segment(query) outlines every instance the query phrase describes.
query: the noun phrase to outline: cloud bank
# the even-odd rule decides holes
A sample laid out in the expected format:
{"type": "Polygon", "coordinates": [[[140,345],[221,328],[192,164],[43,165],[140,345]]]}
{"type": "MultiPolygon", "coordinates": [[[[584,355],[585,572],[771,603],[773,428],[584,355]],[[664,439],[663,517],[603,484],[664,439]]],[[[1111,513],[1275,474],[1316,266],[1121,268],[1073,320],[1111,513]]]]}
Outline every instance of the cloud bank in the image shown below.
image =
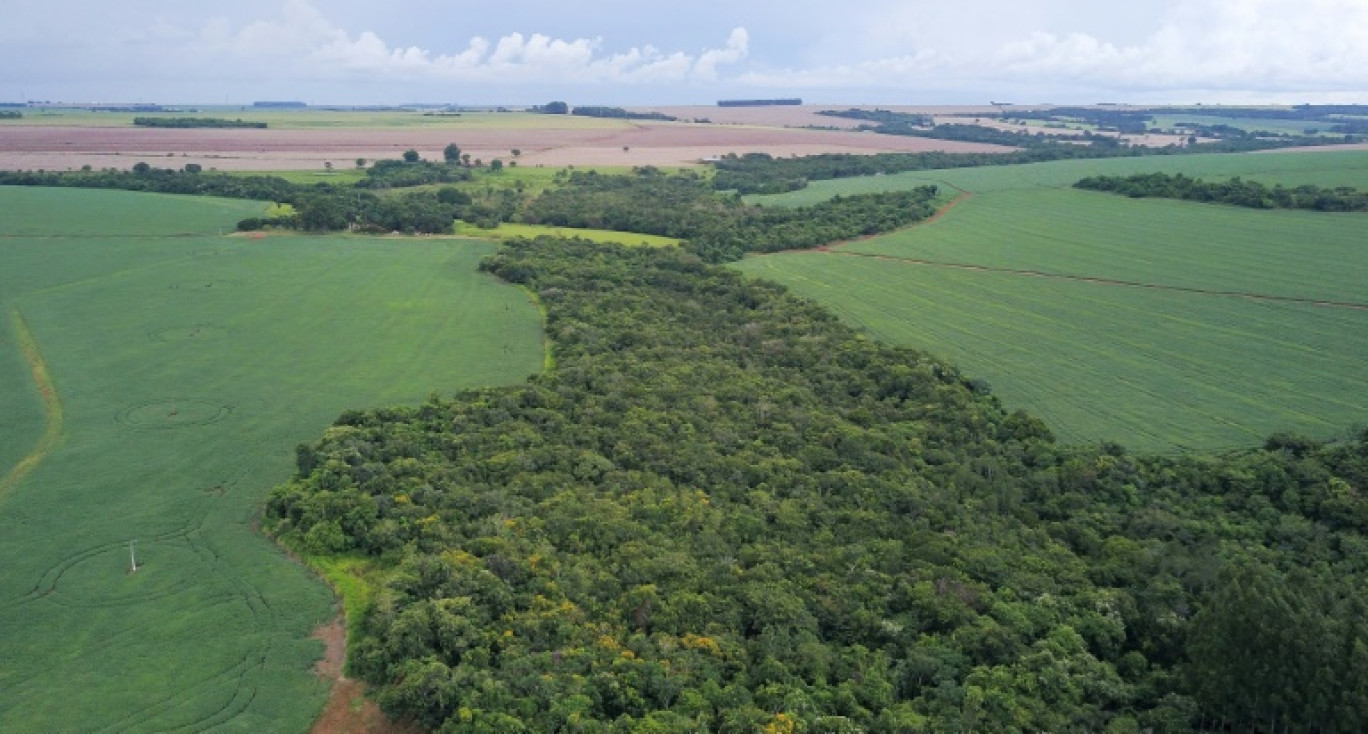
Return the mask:
{"type": "Polygon", "coordinates": [[[225,21],[213,21],[200,33],[196,44],[216,56],[233,58],[238,64],[277,69],[284,63],[293,73],[325,78],[349,77],[422,79],[482,83],[567,83],[571,84],[650,83],[716,80],[721,68],[741,62],[747,57],[750,36],[745,28],[733,28],[723,48],[705,49],[695,54],[662,51],[649,44],[614,53],[605,52],[603,38],[566,40],[535,33],[514,32],[492,41],[479,36],[469,39],[461,50],[444,54],[420,47],[391,45],[370,30],[353,34],[335,25],[307,0],[286,0],[280,19],[253,22],[235,30],[225,21]]]}
{"type": "Polygon", "coordinates": [[[160,0],[127,0],[128,5],[72,0],[76,8],[32,2],[18,6],[0,33],[0,98],[47,87],[89,97],[201,99],[273,94],[352,103],[459,97],[471,101],[543,101],[547,93],[614,103],[711,101],[724,96],[791,96],[853,102],[1073,101],[1368,101],[1368,0],[1132,0],[1107,12],[1069,0],[964,0],[956,5],[915,0],[867,0],[841,7],[826,0],[694,0],[688,7],[665,4],[649,20],[620,0],[602,0],[582,9],[535,12],[524,7],[489,7],[478,17],[485,34],[452,30],[470,22],[456,3],[437,12],[438,0],[392,0],[382,14],[359,0],[242,0],[231,6],[169,5],[160,0]]]}

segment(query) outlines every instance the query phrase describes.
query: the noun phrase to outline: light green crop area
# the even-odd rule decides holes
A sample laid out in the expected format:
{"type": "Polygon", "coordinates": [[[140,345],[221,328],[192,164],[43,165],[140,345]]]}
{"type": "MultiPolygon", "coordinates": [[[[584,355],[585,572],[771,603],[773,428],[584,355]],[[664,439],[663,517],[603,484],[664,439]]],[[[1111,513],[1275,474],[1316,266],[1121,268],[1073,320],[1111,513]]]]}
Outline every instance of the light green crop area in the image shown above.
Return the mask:
{"type": "Polygon", "coordinates": [[[910,229],[824,251],[755,257],[738,265],[743,271],[789,284],[886,341],[915,346],[949,359],[969,375],[987,380],[1009,409],[1023,408],[1041,416],[1067,441],[1115,440],[1137,450],[1208,450],[1254,445],[1273,432],[1289,430],[1325,439],[1341,435],[1368,416],[1368,217],[1358,214],[1255,210],[1163,200],[1136,200],[1067,188],[1078,177],[1095,174],[1165,169],[1216,178],[1240,175],[1253,179],[1368,188],[1368,156],[1357,153],[1311,153],[1072,162],[849,179],[846,190],[937,181],[970,193],[938,219],[910,229]]]}
{"type": "Polygon", "coordinates": [[[0,630],[0,731],[304,731],[321,708],[327,688],[310,670],[323,648],[309,633],[337,612],[327,589],[254,529],[266,491],[291,475],[295,444],[314,439],[345,409],[419,402],[430,394],[504,383],[538,371],[543,361],[540,315],[522,292],[477,272],[476,265],[495,245],[457,239],[219,236],[263,204],[105,191],[0,188],[0,428],[0,630]]]}
{"type": "Polygon", "coordinates": [[[501,240],[518,237],[533,238],[540,236],[583,238],[597,243],[658,247],[679,245],[678,239],[655,235],[595,229],[589,229],[513,223],[500,223],[498,227],[491,229],[484,229],[458,220],[455,225],[455,233],[462,236],[483,237],[501,240]]]}

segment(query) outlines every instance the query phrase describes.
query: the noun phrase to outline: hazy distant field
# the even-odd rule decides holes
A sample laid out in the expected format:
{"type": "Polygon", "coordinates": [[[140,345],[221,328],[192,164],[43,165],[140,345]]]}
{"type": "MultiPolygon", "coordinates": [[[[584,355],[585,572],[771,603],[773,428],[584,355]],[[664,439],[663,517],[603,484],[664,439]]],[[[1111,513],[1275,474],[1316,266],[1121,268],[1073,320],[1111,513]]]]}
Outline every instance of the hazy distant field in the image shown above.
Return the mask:
{"type": "Polygon", "coordinates": [[[323,649],[309,631],[335,614],[328,591],[252,528],[265,491],[290,476],[296,443],[313,440],[345,409],[421,401],[431,393],[518,380],[543,364],[539,316],[521,292],[475,271],[493,244],[448,239],[218,236],[242,217],[260,211],[260,203],[99,191],[0,188],[0,385],[0,527],[0,630],[0,731],[304,731],[321,706],[328,686],[309,671],[323,649]],[[130,574],[130,541],[135,541],[140,570],[130,574]]]}
{"type": "MultiPolygon", "coordinates": [[[[193,162],[207,169],[258,171],[294,170],[319,171],[330,161],[336,169],[349,167],[355,159],[397,158],[410,147],[429,158],[440,159],[442,148],[453,141],[475,158],[511,160],[513,148],[522,151],[520,166],[681,166],[730,153],[763,152],[781,156],[834,152],[861,153],[938,150],[982,152],[1008,150],[1000,146],[833,130],[806,129],[779,124],[724,124],[607,119],[521,112],[471,112],[459,116],[390,111],[263,110],[235,107],[203,107],[192,113],[157,113],[153,116],[206,116],[268,123],[268,129],[177,129],[133,127],[132,119],[141,113],[25,109],[23,119],[0,121],[0,169],[78,170],[82,165],[127,169],[139,161],[176,169],[193,162]]],[[[697,116],[684,115],[683,120],[703,119],[716,108],[699,107],[697,116]]],[[[815,108],[801,108],[795,112],[812,119],[815,108]]]]}
{"type": "Polygon", "coordinates": [[[797,203],[836,193],[937,181],[971,193],[936,222],[822,252],[757,257],[738,265],[747,272],[785,282],[886,340],[917,346],[951,359],[968,375],[987,379],[1009,408],[1025,408],[1044,417],[1061,437],[1073,441],[1111,439],[1144,450],[1205,449],[1249,445],[1280,429],[1326,437],[1339,435],[1368,413],[1368,259],[1363,250],[1364,215],[1261,211],[1160,200],[1134,200],[1064,188],[1089,171],[1179,170],[1213,178],[1235,175],[1272,182],[1368,186],[1368,154],[1304,154],[1115,160],[925,173],[821,183],[809,191],[765,199],[797,203]]]}

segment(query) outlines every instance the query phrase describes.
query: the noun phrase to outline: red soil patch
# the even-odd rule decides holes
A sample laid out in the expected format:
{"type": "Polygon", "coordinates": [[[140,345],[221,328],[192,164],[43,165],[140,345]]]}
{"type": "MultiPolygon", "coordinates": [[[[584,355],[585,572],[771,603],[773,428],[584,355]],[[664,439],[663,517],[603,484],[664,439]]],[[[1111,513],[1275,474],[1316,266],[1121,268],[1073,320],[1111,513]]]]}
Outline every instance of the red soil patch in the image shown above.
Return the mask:
{"type": "Polygon", "coordinates": [[[313,636],[325,642],[325,656],[315,665],[315,673],[322,678],[333,681],[332,692],[322,714],[310,730],[311,734],[418,734],[422,730],[412,725],[395,723],[386,718],[374,701],[366,696],[366,687],[364,683],[344,677],[343,670],[345,661],[346,633],[343,619],[339,617],[314,631],[313,636]]]}

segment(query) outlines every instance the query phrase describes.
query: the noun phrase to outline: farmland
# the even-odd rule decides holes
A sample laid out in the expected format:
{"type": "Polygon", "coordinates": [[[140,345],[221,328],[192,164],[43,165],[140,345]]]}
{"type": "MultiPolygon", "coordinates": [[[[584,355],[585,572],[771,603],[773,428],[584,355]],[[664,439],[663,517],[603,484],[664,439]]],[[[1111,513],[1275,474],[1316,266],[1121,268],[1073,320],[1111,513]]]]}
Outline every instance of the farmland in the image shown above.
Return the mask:
{"type": "MultiPolygon", "coordinates": [[[[662,166],[695,165],[704,159],[732,153],[761,152],[785,156],[836,151],[862,153],[885,151],[949,150],[983,152],[1007,150],[1001,146],[867,134],[853,131],[800,129],[773,124],[720,124],[681,122],[651,122],[518,112],[475,112],[452,116],[425,115],[419,112],[271,111],[207,108],[200,113],[268,123],[268,129],[239,130],[134,128],[133,114],[64,110],[32,113],[20,119],[0,121],[0,170],[77,169],[85,165],[126,169],[143,160],[178,168],[187,162],[225,171],[323,170],[326,162],[345,169],[357,158],[394,158],[411,147],[427,157],[439,159],[443,146],[455,142],[477,159],[510,158],[513,148],[522,151],[519,166],[662,166]]],[[[698,108],[696,116],[711,114],[717,108],[698,108]]]]}
{"type": "Polygon", "coordinates": [[[476,272],[475,265],[494,245],[470,240],[220,235],[242,217],[260,214],[261,203],[100,191],[3,188],[0,196],[0,381],[0,517],[7,531],[0,540],[0,627],[10,631],[0,652],[0,729],[11,731],[305,730],[322,705],[327,686],[309,671],[323,649],[309,632],[336,614],[329,591],[253,529],[263,496],[292,472],[294,444],[317,435],[347,408],[420,401],[430,394],[518,380],[543,364],[539,317],[522,293],[476,272]]]}
{"type": "Polygon", "coordinates": [[[970,194],[933,223],[823,251],[753,258],[738,266],[747,272],[784,282],[881,338],[943,354],[972,376],[986,380],[1009,408],[1024,408],[1043,417],[1061,438],[1071,441],[1114,440],[1140,450],[1220,449],[1248,445],[1277,430],[1293,430],[1324,438],[1340,435],[1361,418],[1368,404],[1368,376],[1363,371],[1368,333],[1363,284],[1368,281],[1368,262],[1362,257],[1362,215],[1254,211],[1169,201],[1137,201],[1065,188],[1087,172],[1176,171],[1215,178],[1237,175],[1269,183],[1363,186],[1368,179],[1368,157],[1361,153],[1126,159],[943,171],[815,183],[805,190],[760,201],[806,205],[824,196],[929,183],[970,194]]]}

